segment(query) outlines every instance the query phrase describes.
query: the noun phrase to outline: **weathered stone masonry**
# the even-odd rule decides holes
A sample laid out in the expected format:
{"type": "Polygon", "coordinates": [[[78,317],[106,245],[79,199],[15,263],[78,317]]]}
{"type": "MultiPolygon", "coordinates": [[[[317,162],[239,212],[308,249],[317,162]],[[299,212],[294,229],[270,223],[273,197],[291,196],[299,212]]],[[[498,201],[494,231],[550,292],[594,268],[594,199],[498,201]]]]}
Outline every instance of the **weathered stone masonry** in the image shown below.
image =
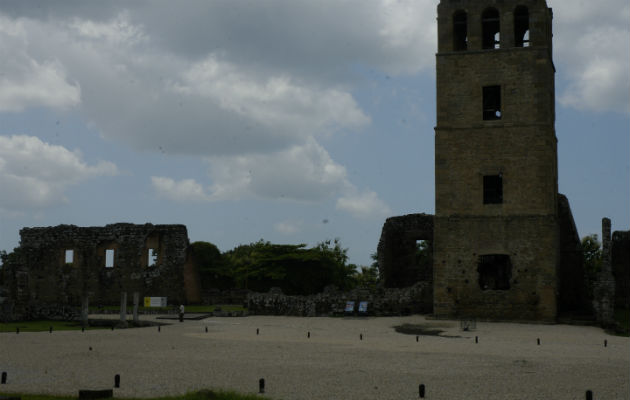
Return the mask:
{"type": "Polygon", "coordinates": [[[630,309],[630,231],[616,231],[612,234],[611,257],[612,271],[615,281],[615,307],[622,308],[630,309]]]}
{"type": "MultiPolygon", "coordinates": [[[[438,6],[438,51],[436,56],[437,116],[435,131],[435,175],[436,213],[430,219],[434,232],[423,232],[421,239],[433,240],[433,279],[421,279],[433,282],[434,314],[439,317],[472,317],[496,319],[554,320],[561,311],[579,312],[588,307],[583,276],[580,242],[567,198],[558,193],[557,144],[555,133],[554,66],[552,56],[552,12],[544,0],[505,0],[501,1],[441,0],[438,6]]],[[[419,280],[418,271],[409,267],[409,244],[415,233],[411,216],[389,218],[384,225],[378,252],[379,263],[388,287],[410,285],[419,280]]]]}
{"type": "Polygon", "coordinates": [[[357,289],[347,292],[342,292],[328,287],[323,293],[307,296],[285,296],[279,288],[273,289],[266,293],[250,293],[247,297],[248,313],[256,315],[326,316],[343,315],[345,306],[347,301],[354,301],[356,306],[362,301],[368,301],[368,315],[379,316],[404,315],[418,313],[423,314],[430,313],[432,306],[431,285],[426,282],[419,282],[412,286],[404,288],[379,288],[375,290],[357,289]]]}
{"type": "Polygon", "coordinates": [[[536,1],[506,0],[502,1],[442,0],[438,6],[438,52],[436,56],[437,120],[435,131],[435,168],[436,208],[434,238],[434,314],[443,317],[464,316],[498,319],[554,320],[557,314],[558,266],[560,255],[557,178],[557,141],[554,128],[554,67],[552,59],[551,11],[543,0],[536,1]],[[527,44],[523,42],[524,27],[529,32],[527,44]]]}
{"type": "Polygon", "coordinates": [[[90,304],[119,304],[122,292],[138,292],[141,298],[145,296],[157,296],[168,297],[170,303],[178,303],[199,295],[199,287],[194,268],[188,261],[189,242],[186,227],[182,225],[137,225],[125,223],[118,223],[100,227],[79,227],[72,225],[38,228],[25,228],[20,231],[21,241],[19,251],[20,260],[5,273],[5,284],[15,302],[13,313],[28,316],[35,309],[42,306],[51,307],[57,304],[65,306],[80,306],[83,298],[88,296],[90,304]]]}
{"type": "Polygon", "coordinates": [[[402,216],[390,217],[384,223],[377,249],[377,256],[382,281],[386,287],[408,287],[420,281],[432,283],[433,275],[432,268],[421,269],[416,263],[416,244],[418,240],[428,241],[432,249],[433,242],[433,215],[421,214],[410,214],[402,216]]]}

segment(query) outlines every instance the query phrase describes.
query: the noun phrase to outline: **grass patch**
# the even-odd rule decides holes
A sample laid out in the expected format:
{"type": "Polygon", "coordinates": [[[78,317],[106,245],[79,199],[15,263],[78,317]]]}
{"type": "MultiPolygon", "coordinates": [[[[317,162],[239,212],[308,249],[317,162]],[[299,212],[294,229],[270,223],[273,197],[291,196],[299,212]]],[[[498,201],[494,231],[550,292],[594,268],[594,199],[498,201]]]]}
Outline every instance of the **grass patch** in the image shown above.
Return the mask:
{"type": "MultiPolygon", "coordinates": [[[[232,312],[239,311],[244,311],[247,309],[241,305],[189,305],[184,307],[187,313],[213,313],[217,307],[220,307],[222,311],[232,312]]],[[[149,307],[139,306],[137,310],[141,313],[146,312],[161,312],[165,313],[172,312],[178,312],[178,306],[158,307],[149,307]]],[[[120,312],[120,306],[111,305],[111,306],[89,307],[89,312],[93,314],[97,314],[104,311],[113,312],[120,312]]],[[[133,307],[127,307],[127,314],[133,314],[133,307]]]]}
{"type": "MultiPolygon", "coordinates": [[[[38,320],[36,321],[20,321],[16,322],[0,323],[0,332],[10,332],[15,333],[17,328],[19,328],[20,332],[38,332],[49,331],[50,327],[53,327],[53,331],[81,330],[82,326],[80,321],[66,321],[44,320],[38,320]]],[[[103,329],[106,327],[97,327],[87,326],[86,330],[103,329]]]]}
{"type": "MultiPolygon", "coordinates": [[[[200,390],[202,391],[190,392],[181,396],[158,397],[146,398],[140,400],[260,400],[264,399],[269,400],[269,398],[255,395],[245,395],[230,391],[200,390]]],[[[64,396],[42,395],[12,393],[0,392],[0,396],[10,396],[15,397],[19,396],[23,400],[75,400],[78,396],[78,390],[77,392],[77,396],[64,396]]],[[[126,399],[129,400],[135,400],[133,399],[126,399]]]]}

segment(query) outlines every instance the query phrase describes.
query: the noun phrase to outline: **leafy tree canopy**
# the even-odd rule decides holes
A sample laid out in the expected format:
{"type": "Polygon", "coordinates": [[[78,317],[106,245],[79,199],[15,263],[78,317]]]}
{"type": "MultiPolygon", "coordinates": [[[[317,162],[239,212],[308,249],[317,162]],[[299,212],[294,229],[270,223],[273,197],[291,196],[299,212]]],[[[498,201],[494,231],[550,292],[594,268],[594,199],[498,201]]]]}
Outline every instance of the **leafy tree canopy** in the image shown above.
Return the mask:
{"type": "Polygon", "coordinates": [[[602,254],[601,243],[599,242],[597,234],[592,234],[582,238],[581,243],[582,248],[585,279],[588,294],[592,299],[593,293],[593,285],[597,278],[597,274],[601,270],[602,258],[602,254]]]}
{"type": "Polygon", "coordinates": [[[347,249],[343,249],[338,239],[325,241],[312,248],[306,248],[305,244],[292,245],[274,244],[261,239],[257,242],[245,245],[241,245],[223,254],[230,265],[236,286],[257,291],[266,291],[273,287],[279,287],[287,294],[310,294],[320,292],[326,286],[332,284],[345,289],[351,287],[353,282],[353,267],[346,265],[347,257],[347,249]]]}

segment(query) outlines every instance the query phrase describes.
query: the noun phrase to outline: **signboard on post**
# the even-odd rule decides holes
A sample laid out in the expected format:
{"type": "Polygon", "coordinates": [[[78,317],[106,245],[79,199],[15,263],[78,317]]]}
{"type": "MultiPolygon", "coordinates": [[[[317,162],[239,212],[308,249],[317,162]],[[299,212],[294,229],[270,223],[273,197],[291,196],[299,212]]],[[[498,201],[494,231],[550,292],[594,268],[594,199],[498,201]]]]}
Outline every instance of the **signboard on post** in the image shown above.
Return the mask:
{"type": "Polygon", "coordinates": [[[368,302],[366,301],[362,301],[359,303],[359,307],[358,310],[359,314],[367,314],[368,306],[368,302]]]}
{"type": "Polygon", "coordinates": [[[167,305],[167,297],[144,297],[144,306],[147,307],[166,307],[167,305]]]}
{"type": "Polygon", "coordinates": [[[354,312],[354,306],[355,302],[353,301],[347,301],[346,304],[345,309],[345,313],[350,313],[350,314],[354,312]]]}

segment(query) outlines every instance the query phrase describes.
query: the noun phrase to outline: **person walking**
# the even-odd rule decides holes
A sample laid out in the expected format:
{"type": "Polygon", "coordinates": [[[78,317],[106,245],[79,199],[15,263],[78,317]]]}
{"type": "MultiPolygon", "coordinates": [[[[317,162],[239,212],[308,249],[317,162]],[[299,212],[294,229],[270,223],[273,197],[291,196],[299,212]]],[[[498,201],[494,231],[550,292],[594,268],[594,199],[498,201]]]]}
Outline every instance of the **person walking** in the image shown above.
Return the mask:
{"type": "Polygon", "coordinates": [[[179,308],[179,321],[182,322],[183,322],[184,318],[185,308],[183,304],[181,304],[179,308]]]}

